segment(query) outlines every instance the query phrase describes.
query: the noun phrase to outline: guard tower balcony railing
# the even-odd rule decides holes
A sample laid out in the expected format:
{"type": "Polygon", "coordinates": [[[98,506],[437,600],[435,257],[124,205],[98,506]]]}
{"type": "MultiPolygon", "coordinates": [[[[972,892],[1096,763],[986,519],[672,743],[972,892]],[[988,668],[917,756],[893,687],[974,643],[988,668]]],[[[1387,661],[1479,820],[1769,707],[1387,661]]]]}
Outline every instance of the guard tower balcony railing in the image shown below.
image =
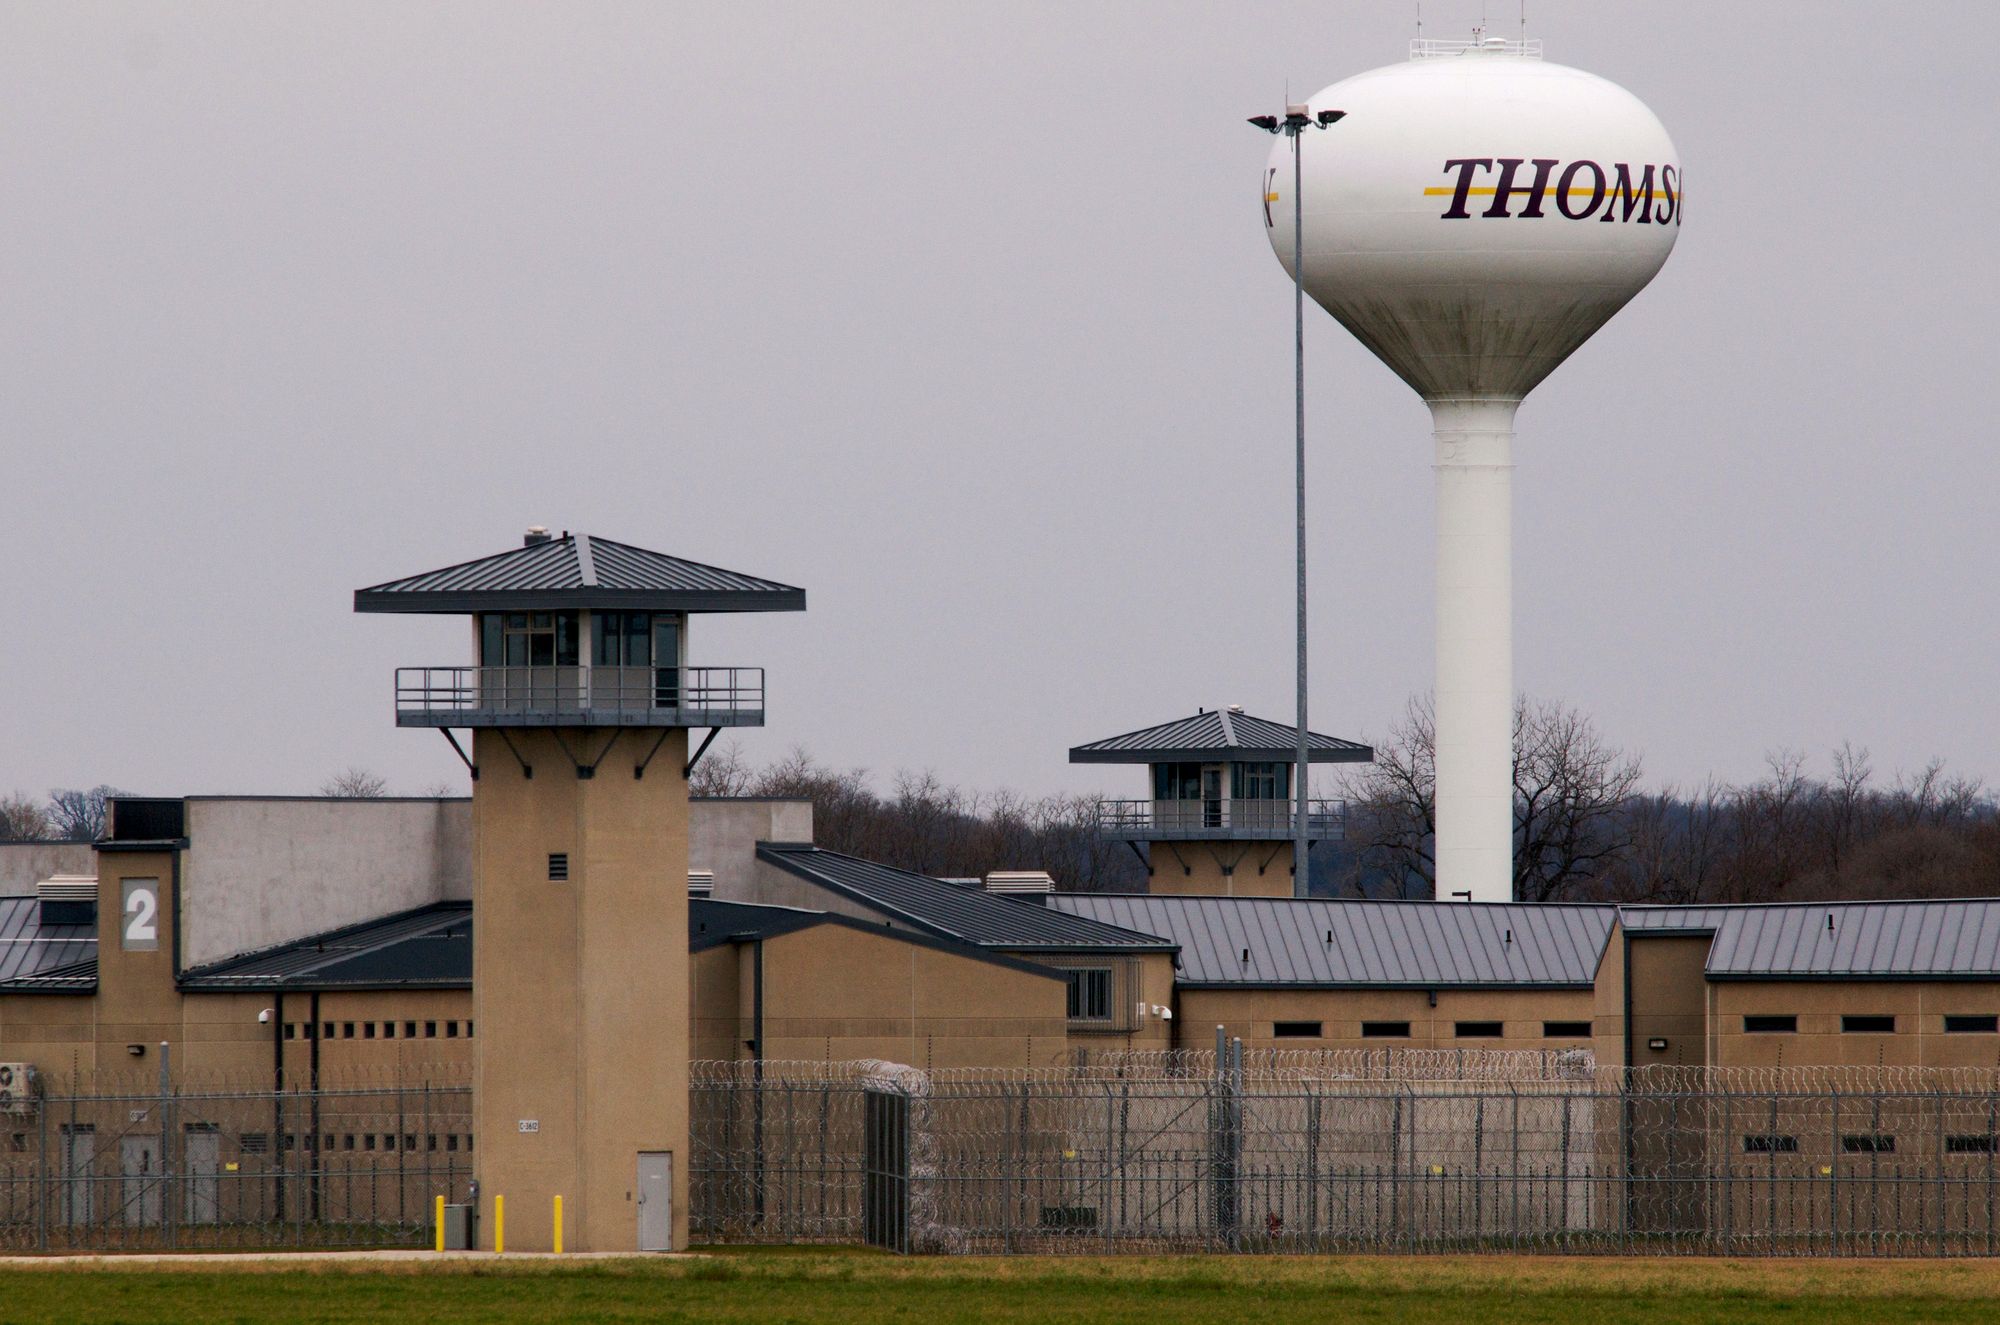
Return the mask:
{"type": "MultiPolygon", "coordinates": [[[[1097,825],[1101,832],[1127,840],[1282,840],[1292,836],[1295,808],[1290,800],[1235,799],[1227,800],[1110,800],[1097,802],[1097,825]]],[[[1333,799],[1314,799],[1307,802],[1308,832],[1316,840],[1337,839],[1345,833],[1346,802],[1333,799]]]]}
{"type": "Polygon", "coordinates": [[[398,668],[394,696],[399,727],[761,726],[764,718],[764,674],[759,667],[707,667],[460,666],[398,668]]]}

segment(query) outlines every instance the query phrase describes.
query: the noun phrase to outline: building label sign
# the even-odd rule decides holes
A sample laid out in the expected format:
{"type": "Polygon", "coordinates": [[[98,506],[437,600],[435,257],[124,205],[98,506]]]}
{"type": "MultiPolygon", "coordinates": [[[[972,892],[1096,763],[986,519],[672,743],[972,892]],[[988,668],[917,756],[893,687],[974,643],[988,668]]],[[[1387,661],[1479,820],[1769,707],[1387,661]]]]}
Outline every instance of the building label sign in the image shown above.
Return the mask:
{"type": "Polygon", "coordinates": [[[521,1119],[517,1124],[519,1133],[528,1134],[539,1133],[539,1121],[535,1119],[521,1119]]]}

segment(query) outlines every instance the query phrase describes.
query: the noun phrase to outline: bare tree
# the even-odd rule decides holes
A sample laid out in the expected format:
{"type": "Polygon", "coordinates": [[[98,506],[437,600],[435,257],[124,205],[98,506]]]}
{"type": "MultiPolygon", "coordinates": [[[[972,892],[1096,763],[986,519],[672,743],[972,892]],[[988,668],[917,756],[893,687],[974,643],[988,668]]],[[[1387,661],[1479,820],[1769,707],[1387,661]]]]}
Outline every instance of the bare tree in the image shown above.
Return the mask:
{"type": "Polygon", "coordinates": [[[695,766],[689,778],[689,794],[696,797],[729,797],[749,795],[756,774],[743,756],[740,743],[729,741],[709,750],[695,766]]]}
{"type": "MultiPolygon", "coordinates": [[[[1514,894],[1522,900],[1547,901],[1595,890],[1632,848],[1632,835],[1626,812],[1641,776],[1639,761],[1605,742],[1589,718],[1563,703],[1521,700],[1516,703],[1514,723],[1514,894]]],[[[1377,743],[1375,763],[1359,766],[1344,780],[1356,808],[1350,818],[1351,841],[1364,871],[1385,880],[1400,896],[1430,896],[1435,894],[1435,718],[1429,697],[1413,698],[1387,741],[1377,743]]]]}
{"type": "Polygon", "coordinates": [[[102,836],[106,825],[107,803],[111,798],[131,794],[107,785],[100,785],[89,789],[55,789],[50,792],[48,815],[59,838],[75,841],[93,841],[102,836]]]}
{"type": "Polygon", "coordinates": [[[388,796],[388,783],[384,777],[354,765],[322,782],[319,794],[326,797],[342,799],[380,799],[388,796]]]}
{"type": "Polygon", "coordinates": [[[27,841],[46,840],[54,835],[54,826],[42,805],[23,794],[16,793],[0,799],[0,840],[14,840],[27,841]]]}
{"type": "Polygon", "coordinates": [[[1640,760],[1609,745],[1583,713],[1559,702],[1520,700],[1516,702],[1514,725],[1514,896],[1520,901],[1545,902],[1576,895],[1611,872],[1632,848],[1632,837],[1626,813],[1641,775],[1640,760]]]}

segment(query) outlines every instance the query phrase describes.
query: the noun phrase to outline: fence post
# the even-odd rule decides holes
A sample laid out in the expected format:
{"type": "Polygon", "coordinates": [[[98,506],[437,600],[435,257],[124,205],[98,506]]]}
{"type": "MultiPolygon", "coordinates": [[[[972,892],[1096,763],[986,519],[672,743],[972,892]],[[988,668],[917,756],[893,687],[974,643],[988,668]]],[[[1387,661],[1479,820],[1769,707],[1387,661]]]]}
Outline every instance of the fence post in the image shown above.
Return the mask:
{"type": "Polygon", "coordinates": [[[172,1114],[170,1068],[170,1044],[163,1040],[159,1046],[160,1155],[159,1190],[161,1209],[161,1226],[166,1246],[172,1248],[177,1245],[173,1206],[171,1143],[172,1114]]]}
{"type": "Polygon", "coordinates": [[[44,1096],[35,1103],[34,1114],[38,1136],[36,1140],[36,1171],[39,1175],[35,1185],[40,1197],[36,1203],[36,1218],[34,1230],[34,1250],[48,1252],[48,1199],[50,1192],[48,1181],[48,1097],[44,1096]]]}
{"type": "Polygon", "coordinates": [[[1112,1115],[1112,1083],[1104,1082],[1104,1198],[1098,1210],[1098,1221],[1104,1225],[1104,1252],[1112,1250],[1112,1150],[1116,1145],[1116,1120],[1112,1115]]]}

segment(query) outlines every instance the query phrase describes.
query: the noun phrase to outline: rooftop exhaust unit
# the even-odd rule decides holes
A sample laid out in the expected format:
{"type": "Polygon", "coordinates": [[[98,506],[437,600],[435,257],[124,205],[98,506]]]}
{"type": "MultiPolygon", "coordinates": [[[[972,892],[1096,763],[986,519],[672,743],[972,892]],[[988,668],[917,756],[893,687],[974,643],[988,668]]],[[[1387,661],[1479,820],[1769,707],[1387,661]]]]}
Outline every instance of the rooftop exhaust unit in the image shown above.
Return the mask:
{"type": "Polygon", "coordinates": [[[985,875],[985,890],[993,894],[1044,895],[1053,893],[1056,889],[1053,877],[1045,871],[994,871],[985,875]]]}
{"type": "Polygon", "coordinates": [[[43,927],[58,926],[91,925],[95,923],[98,882],[94,876],[58,875],[38,882],[39,922],[43,927]]]}

